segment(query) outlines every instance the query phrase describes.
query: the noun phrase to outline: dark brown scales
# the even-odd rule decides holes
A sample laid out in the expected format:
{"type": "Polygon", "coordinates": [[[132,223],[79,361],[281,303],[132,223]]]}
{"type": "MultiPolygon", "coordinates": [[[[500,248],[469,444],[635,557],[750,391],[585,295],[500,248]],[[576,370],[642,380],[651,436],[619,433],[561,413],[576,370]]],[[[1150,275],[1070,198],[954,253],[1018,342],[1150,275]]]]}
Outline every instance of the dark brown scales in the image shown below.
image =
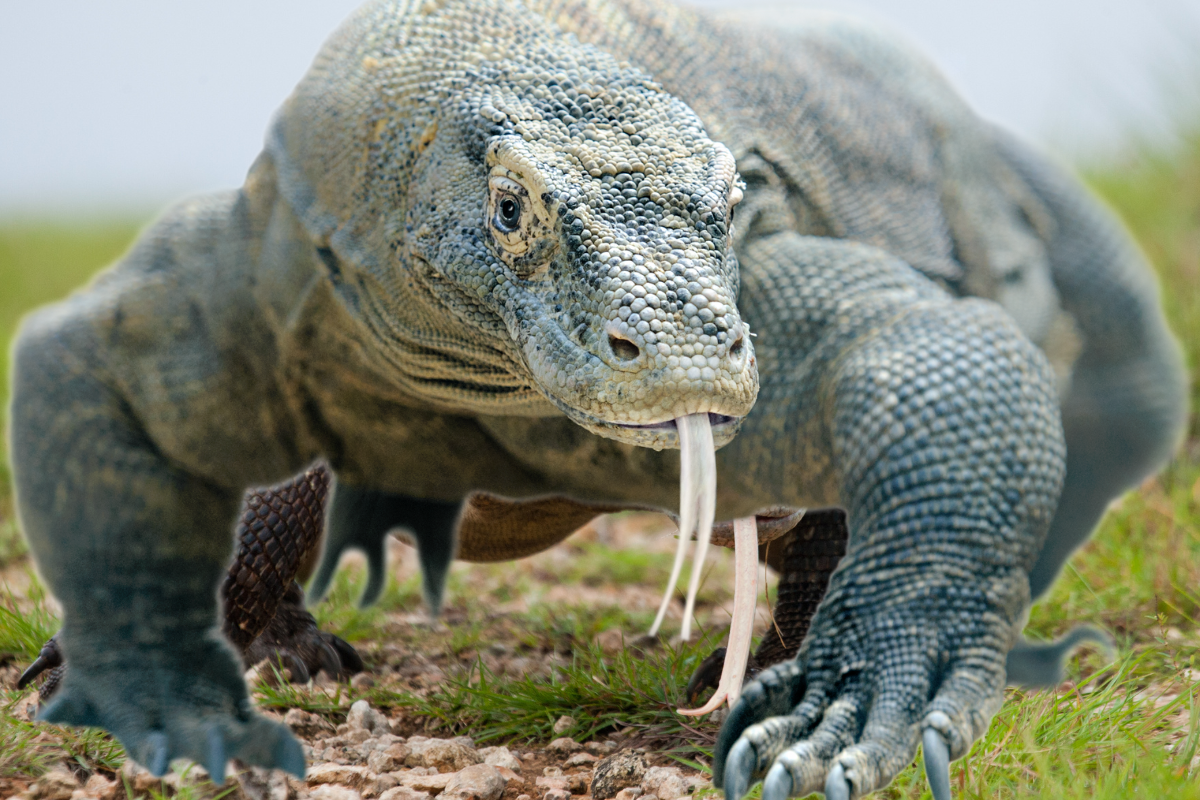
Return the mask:
{"type": "MultiPolygon", "coordinates": [[[[288,482],[248,491],[237,531],[237,553],[222,588],[226,635],[243,653],[268,626],[293,580],[308,576],[319,554],[326,500],[332,480],[328,468],[319,464],[288,482]]],[[[848,535],[845,512],[840,509],[808,510],[780,509],[759,518],[760,558],[780,574],[773,628],[764,636],[753,658],[759,669],[794,656],[808,631],[810,621],[826,591],[831,574],[845,552],[848,535]]],[[[560,496],[517,501],[479,493],[470,496],[461,519],[458,558],[474,562],[504,561],[531,555],[557,543],[598,515],[628,509],[624,505],[584,503],[560,496]]],[[[730,523],[717,524],[712,542],[728,547],[733,543],[730,523]]]]}
{"type": "Polygon", "coordinates": [[[237,547],[234,561],[222,585],[221,595],[225,616],[223,632],[240,651],[245,652],[275,616],[281,602],[294,580],[307,577],[319,552],[324,523],[325,504],[331,484],[331,475],[325,466],[318,465],[290,480],[272,487],[252,489],[247,492],[236,532],[237,547]]]}
{"type": "Polygon", "coordinates": [[[763,638],[753,658],[761,668],[795,656],[808,631],[811,620],[828,587],[831,575],[846,551],[848,531],[845,511],[833,508],[809,511],[789,534],[760,548],[762,559],[779,573],[776,604],[773,610],[774,625],[763,638]]]}

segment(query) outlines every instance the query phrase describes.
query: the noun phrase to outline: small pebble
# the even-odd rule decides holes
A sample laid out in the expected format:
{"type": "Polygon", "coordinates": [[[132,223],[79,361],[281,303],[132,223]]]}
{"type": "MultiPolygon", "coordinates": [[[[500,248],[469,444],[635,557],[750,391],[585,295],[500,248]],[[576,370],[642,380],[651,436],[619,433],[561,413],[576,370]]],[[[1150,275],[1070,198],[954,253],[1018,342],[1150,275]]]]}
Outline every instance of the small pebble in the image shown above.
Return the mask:
{"type": "Polygon", "coordinates": [[[568,737],[562,737],[552,741],[546,748],[552,752],[562,754],[571,753],[575,753],[583,750],[583,746],[574,740],[568,737]]]}
{"type": "Polygon", "coordinates": [[[599,761],[598,757],[589,753],[583,752],[578,752],[570,757],[565,763],[566,766],[571,767],[585,765],[599,761]]]}

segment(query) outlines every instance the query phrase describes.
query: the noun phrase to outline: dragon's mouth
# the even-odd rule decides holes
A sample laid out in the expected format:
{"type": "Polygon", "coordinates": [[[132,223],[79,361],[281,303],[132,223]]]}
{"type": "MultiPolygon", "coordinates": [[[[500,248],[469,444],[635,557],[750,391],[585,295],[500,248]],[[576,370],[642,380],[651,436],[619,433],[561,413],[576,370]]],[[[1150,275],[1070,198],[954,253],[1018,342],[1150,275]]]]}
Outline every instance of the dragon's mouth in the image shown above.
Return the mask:
{"type": "MultiPolygon", "coordinates": [[[[676,418],[647,423],[631,423],[605,419],[577,409],[550,393],[544,395],[552,402],[572,421],[595,434],[626,443],[657,450],[680,448],[679,430],[676,418]]],[[[746,417],[708,411],[691,415],[706,418],[711,430],[715,445],[718,449],[734,439],[746,417]]]]}
{"type": "MultiPolygon", "coordinates": [[[[615,427],[637,430],[678,430],[676,419],[670,419],[661,422],[646,424],[618,423],[610,422],[608,424],[615,427]]],[[[734,425],[740,422],[741,418],[712,412],[708,412],[709,423],[715,429],[728,425],[734,425]]]]}

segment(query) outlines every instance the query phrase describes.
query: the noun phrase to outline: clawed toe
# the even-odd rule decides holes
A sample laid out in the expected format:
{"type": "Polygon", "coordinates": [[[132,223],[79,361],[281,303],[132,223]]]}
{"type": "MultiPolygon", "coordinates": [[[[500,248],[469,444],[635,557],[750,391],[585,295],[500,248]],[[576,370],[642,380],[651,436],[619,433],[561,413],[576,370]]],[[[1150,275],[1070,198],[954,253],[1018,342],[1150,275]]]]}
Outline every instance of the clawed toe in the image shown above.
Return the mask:
{"type": "MultiPolygon", "coordinates": [[[[835,764],[827,776],[824,792],[827,800],[850,800],[851,790],[850,784],[845,775],[845,771],[841,764],[835,764]]],[[[765,791],[763,800],[766,800],[765,791]]]]}
{"type": "Polygon", "coordinates": [[[304,608],[302,589],[294,583],[281,603],[273,619],[263,632],[246,650],[244,659],[247,664],[256,664],[264,660],[288,669],[293,682],[304,682],[321,670],[336,680],[344,680],[364,669],[363,660],[351,645],[333,634],[321,631],[310,613],[304,608]]]}
{"type": "Polygon", "coordinates": [[[224,737],[219,727],[213,726],[208,730],[207,754],[204,765],[210,776],[211,781],[218,786],[225,783],[225,771],[227,759],[224,737]]]}
{"type": "Polygon", "coordinates": [[[722,647],[716,649],[707,657],[703,660],[694,672],[685,689],[685,695],[689,704],[695,704],[703,693],[711,689],[716,689],[724,666],[726,652],[726,648],[722,647]]]}
{"type": "Polygon", "coordinates": [[[793,783],[790,773],[784,765],[777,763],[771,768],[763,784],[762,800],[788,800],[792,793],[793,783]]]}
{"type": "Polygon", "coordinates": [[[923,734],[924,763],[927,780],[934,800],[950,800],[951,794],[949,779],[949,748],[944,738],[935,728],[928,727],[923,734]]]}
{"type": "Polygon", "coordinates": [[[23,689],[38,676],[45,671],[60,667],[63,663],[63,657],[57,641],[57,636],[53,636],[43,645],[36,659],[22,673],[17,681],[16,688],[23,689]]]}
{"type": "Polygon", "coordinates": [[[747,792],[751,784],[757,762],[757,755],[752,744],[744,739],[740,739],[733,747],[724,763],[724,787],[726,800],[740,800],[747,792]]]}
{"type": "Polygon", "coordinates": [[[55,634],[42,647],[37,658],[20,675],[16,684],[16,689],[23,689],[44,673],[45,678],[38,690],[39,703],[44,704],[54,696],[66,675],[66,665],[55,634]]]}

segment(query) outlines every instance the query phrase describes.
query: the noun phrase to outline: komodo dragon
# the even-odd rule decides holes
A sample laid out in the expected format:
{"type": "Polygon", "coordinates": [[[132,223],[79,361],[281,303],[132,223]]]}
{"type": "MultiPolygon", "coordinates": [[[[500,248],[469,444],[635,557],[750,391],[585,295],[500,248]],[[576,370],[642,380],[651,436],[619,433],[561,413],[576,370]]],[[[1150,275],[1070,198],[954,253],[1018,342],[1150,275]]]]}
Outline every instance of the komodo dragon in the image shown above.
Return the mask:
{"type": "MultiPolygon", "coordinates": [[[[332,36],[275,121],[242,189],[183,202],[153,224],[120,263],[68,300],[29,316],[15,345],[10,438],[19,514],[42,574],[66,610],[61,642],[71,666],[44,719],[110,729],[134,758],[160,771],[178,755],[204,762],[219,779],[227,756],[303,774],[302,750],[284,727],[253,714],[236,657],[216,630],[216,586],[232,551],[229,532],[245,487],[279,481],[324,457],[352,509],[459,503],[470,492],[674,508],[680,430],[710,430],[717,453],[717,518],[743,518],[761,508],[839,506],[847,510],[851,540],[797,657],[762,672],[732,709],[714,751],[714,780],[734,800],[761,777],[765,800],[824,790],[828,797],[856,797],[887,784],[924,742],[935,795],[949,796],[945,759],[963,756],[996,711],[1027,610],[1118,494],[1164,463],[1179,438],[1185,414],[1184,373],[1147,267],[1118,225],[1076,182],[1011,137],[976,119],[927,63],[881,33],[821,16],[794,32],[748,30],[663,4],[626,0],[374,0],[332,36]]],[[[414,532],[446,549],[452,528],[414,532]]],[[[353,540],[351,512],[328,535],[353,540]]]]}

